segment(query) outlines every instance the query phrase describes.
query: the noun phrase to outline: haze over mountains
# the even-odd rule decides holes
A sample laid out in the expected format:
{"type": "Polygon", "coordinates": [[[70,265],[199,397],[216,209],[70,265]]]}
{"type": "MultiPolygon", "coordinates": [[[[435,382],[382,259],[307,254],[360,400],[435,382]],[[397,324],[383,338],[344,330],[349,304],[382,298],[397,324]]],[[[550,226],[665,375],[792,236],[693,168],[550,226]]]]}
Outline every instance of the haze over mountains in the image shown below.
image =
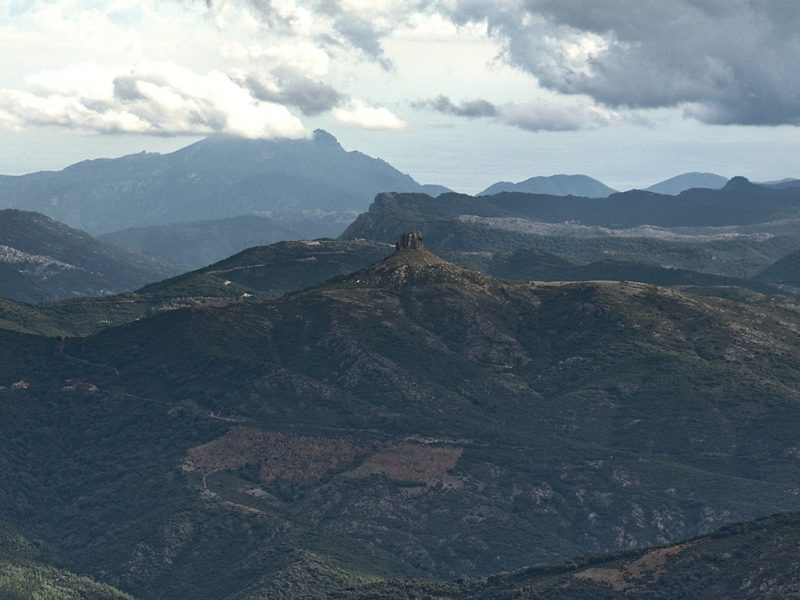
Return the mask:
{"type": "Polygon", "coordinates": [[[671,195],[677,195],[684,191],[694,188],[717,189],[724,187],[728,180],[728,178],[711,173],[701,173],[693,172],[679,175],[648,187],[646,190],[656,193],[671,195]]]}
{"type": "MultiPolygon", "coordinates": [[[[449,190],[440,186],[424,186],[382,161],[356,151],[346,152],[332,135],[318,129],[311,140],[250,140],[217,135],[167,155],[141,153],[117,159],[103,159],[81,162],[58,172],[44,172],[15,177],[0,176],[0,206],[36,211],[89,232],[132,251],[188,269],[205,266],[252,245],[262,245],[286,239],[307,239],[338,236],[359,214],[365,211],[379,192],[424,192],[434,197],[449,190]]],[[[479,193],[481,197],[507,192],[533,193],[538,195],[606,198],[616,191],[585,175],[536,176],[520,183],[500,182],[479,193]]],[[[712,174],[688,173],[657,184],[648,190],[676,195],[690,188],[720,188],[727,180],[712,174]]],[[[794,189],[794,179],[770,184],[778,188],[794,189]]]]}
{"type": "Polygon", "coordinates": [[[310,220],[298,225],[299,229],[293,229],[291,224],[268,217],[253,215],[241,215],[227,218],[207,221],[193,221],[126,229],[98,236],[99,239],[160,260],[181,266],[185,269],[197,269],[228,257],[247,248],[287,240],[323,237],[338,228],[321,222],[316,226],[310,220]]]}
{"type": "Polygon", "coordinates": [[[537,176],[518,183],[506,182],[497,182],[478,194],[479,196],[492,195],[503,192],[517,192],[563,196],[571,195],[595,198],[606,197],[617,191],[597,180],[584,175],[555,175],[547,177],[537,176]]]}
{"type": "Polygon", "coordinates": [[[322,224],[328,211],[336,227],[355,201],[340,190],[314,194],[335,179],[412,182],[380,161],[345,151],[320,132],[313,141],[270,143],[215,138],[176,153],[85,163],[65,202],[81,216],[103,207],[99,194],[79,198],[78,184],[122,193],[130,222],[172,218],[191,208],[190,191],[204,211],[236,210],[265,196],[230,191],[276,189],[254,165],[311,158],[321,177],[300,186],[269,216],[246,214],[123,229],[94,238],[35,212],[0,210],[1,273],[0,306],[0,435],[9,442],[0,448],[0,592],[23,597],[44,588],[96,598],[200,600],[313,597],[382,598],[598,597],[678,597],[708,590],[711,598],[780,597],[793,589],[797,561],[781,540],[794,540],[797,515],[750,520],[800,509],[796,434],[800,421],[800,320],[795,263],[800,247],[800,190],[789,182],[768,186],[733,177],[719,189],[695,188],[672,195],[636,190],[599,197],[508,192],[473,197],[440,190],[378,193],[337,239],[280,241],[322,224]],[[153,164],[207,165],[203,184],[186,183],[145,202],[171,176],[153,164]],[[248,185],[230,183],[237,167],[248,185]],[[342,173],[322,173],[337,160],[342,173]],[[94,166],[110,171],[87,180],[94,166]]]}
{"type": "Polygon", "coordinates": [[[221,136],[212,137],[167,155],[142,153],[115,159],[103,159],[81,162],[58,172],[44,172],[15,177],[0,177],[0,207],[19,208],[41,212],[67,224],[97,234],[128,228],[231,217],[252,213],[272,217],[296,229],[301,237],[318,235],[323,227],[328,235],[336,235],[382,191],[422,191],[437,194],[447,189],[439,186],[424,186],[382,161],[357,152],[346,152],[332,135],[318,129],[311,140],[252,140],[221,136]]]}
{"type": "Polygon", "coordinates": [[[117,246],[99,241],[84,232],[70,228],[40,214],[16,210],[0,210],[0,296],[27,302],[39,302],[83,296],[95,296],[133,289],[176,272],[175,267],[122,249],[117,246]]]}
{"type": "MultiPolygon", "coordinates": [[[[594,198],[604,198],[618,191],[587,175],[553,175],[551,176],[537,176],[517,183],[503,181],[493,184],[478,194],[478,196],[492,195],[504,192],[516,192],[560,196],[576,196],[594,198]]],[[[712,173],[689,172],[674,176],[643,189],[659,194],[676,196],[685,191],[696,188],[717,190],[724,187],[730,178],[712,173]]],[[[792,178],[776,181],[759,183],[763,185],[778,188],[797,187],[800,181],[792,178]]]]}
{"type": "Polygon", "coordinates": [[[543,1],[163,0],[0,1],[0,194],[0,600],[800,600],[800,76],[800,3],[704,0],[584,2],[543,1]]]}

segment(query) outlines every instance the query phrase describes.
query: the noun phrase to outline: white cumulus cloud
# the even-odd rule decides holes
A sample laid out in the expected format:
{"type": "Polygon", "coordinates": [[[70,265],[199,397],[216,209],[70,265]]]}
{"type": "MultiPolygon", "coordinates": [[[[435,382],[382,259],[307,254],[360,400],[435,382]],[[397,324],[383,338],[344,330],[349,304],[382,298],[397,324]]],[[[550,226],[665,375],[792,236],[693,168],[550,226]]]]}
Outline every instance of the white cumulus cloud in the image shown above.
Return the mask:
{"type": "Polygon", "coordinates": [[[55,72],[44,72],[27,78],[29,90],[0,89],[0,124],[17,130],[30,126],[56,126],[74,129],[86,133],[131,133],[161,135],[190,135],[224,133],[250,138],[303,137],[308,134],[301,121],[282,104],[257,99],[248,87],[219,71],[200,73],[169,63],[148,63],[140,65],[113,69],[82,65],[55,72]]]}
{"type": "Polygon", "coordinates": [[[398,130],[403,129],[407,126],[406,122],[401,119],[385,107],[377,107],[371,106],[362,100],[354,99],[349,102],[345,107],[334,108],[332,112],[335,119],[344,125],[366,129],[381,130],[398,130]]]}

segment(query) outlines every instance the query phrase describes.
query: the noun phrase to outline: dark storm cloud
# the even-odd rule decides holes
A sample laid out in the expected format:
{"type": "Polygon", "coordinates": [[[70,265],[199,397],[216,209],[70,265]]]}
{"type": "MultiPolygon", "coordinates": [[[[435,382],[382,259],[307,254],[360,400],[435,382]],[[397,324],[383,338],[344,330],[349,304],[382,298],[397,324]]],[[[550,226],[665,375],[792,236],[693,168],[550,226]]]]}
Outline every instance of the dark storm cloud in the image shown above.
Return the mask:
{"type": "Polygon", "coordinates": [[[800,124],[800,71],[795,64],[800,52],[800,4],[795,0],[606,0],[598,3],[581,0],[526,0],[521,4],[514,2],[483,3],[472,0],[442,0],[439,8],[457,22],[486,21],[490,32],[504,44],[507,60],[536,76],[544,87],[566,94],[584,94],[607,106],[641,108],[684,107],[686,113],[707,123],[767,125],[800,124]]]}

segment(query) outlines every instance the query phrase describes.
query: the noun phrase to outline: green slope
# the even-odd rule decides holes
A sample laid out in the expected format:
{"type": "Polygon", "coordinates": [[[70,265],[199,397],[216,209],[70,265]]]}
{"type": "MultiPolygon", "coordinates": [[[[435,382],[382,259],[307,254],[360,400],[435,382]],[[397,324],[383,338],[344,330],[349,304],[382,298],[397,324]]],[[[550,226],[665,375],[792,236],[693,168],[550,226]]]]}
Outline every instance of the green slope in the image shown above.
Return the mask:
{"type": "Polygon", "coordinates": [[[174,273],[174,267],[100,241],[82,231],[70,228],[41,214],[17,210],[0,210],[0,295],[24,302],[41,302],[70,298],[114,293],[132,289],[174,273]]]}
{"type": "Polygon", "coordinates": [[[143,319],[163,312],[187,307],[216,306],[245,301],[249,298],[271,298],[312,286],[332,277],[357,270],[383,258],[391,251],[389,245],[364,241],[345,242],[332,240],[316,240],[299,242],[282,242],[264,247],[254,247],[207,267],[149,285],[135,292],[108,296],[75,299],[33,306],[0,299],[0,328],[50,335],[88,335],[107,328],[143,319]]]}
{"type": "Polygon", "coordinates": [[[218,220],[182,222],[146,227],[130,228],[102,235],[100,239],[155,258],[162,261],[183,266],[187,269],[197,269],[216,262],[249,247],[305,237],[319,237],[338,234],[341,230],[341,225],[331,224],[326,232],[322,222],[298,222],[298,229],[303,231],[303,235],[292,228],[292,224],[257,215],[241,215],[218,220]]]}
{"type": "Polygon", "coordinates": [[[270,297],[274,297],[316,285],[334,276],[350,273],[385,258],[391,251],[391,245],[360,240],[354,241],[321,240],[285,241],[270,245],[250,248],[209,266],[160,282],[146,286],[140,290],[141,294],[171,296],[210,296],[237,297],[244,293],[270,297]]]}
{"type": "MultiPolygon", "coordinates": [[[[763,294],[777,294],[780,290],[762,281],[721,276],[710,273],[672,267],[666,267],[645,262],[605,259],[582,264],[575,261],[533,249],[522,249],[508,253],[495,253],[481,269],[495,276],[508,278],[547,281],[589,281],[594,280],[633,281],[669,287],[680,286],[707,287],[736,287],[748,289],[763,294]]],[[[453,259],[458,260],[459,254],[452,254],[453,259]]]]}
{"type": "Polygon", "coordinates": [[[800,562],[796,550],[800,540],[800,515],[792,513],[729,526],[709,535],[672,545],[577,559],[566,563],[535,566],[511,573],[503,573],[476,580],[464,580],[449,584],[431,584],[408,582],[374,584],[332,594],[331,598],[366,599],[405,599],[415,598],[433,600],[570,599],[574,598],[691,599],[700,598],[728,600],[797,598],[800,593],[800,562]]]}
{"type": "Polygon", "coordinates": [[[84,339],[53,340],[0,330],[0,458],[0,517],[50,544],[72,570],[102,577],[142,598],[206,599],[259,597],[287,589],[320,593],[379,579],[481,576],[529,564],[685,539],[728,523],[798,508],[796,432],[800,426],[800,316],[793,306],[754,306],[636,283],[538,283],[504,281],[450,264],[422,250],[403,250],[377,265],[275,300],[171,311],[84,339]]]}
{"type": "Polygon", "coordinates": [[[46,564],[44,551],[7,526],[0,524],[0,597],[4,600],[134,600],[131,596],[109,586],[46,564]]]}
{"type": "Polygon", "coordinates": [[[794,251],[781,258],[758,274],[755,278],[760,281],[775,285],[785,286],[791,289],[796,289],[800,288],[800,251],[794,251]]]}

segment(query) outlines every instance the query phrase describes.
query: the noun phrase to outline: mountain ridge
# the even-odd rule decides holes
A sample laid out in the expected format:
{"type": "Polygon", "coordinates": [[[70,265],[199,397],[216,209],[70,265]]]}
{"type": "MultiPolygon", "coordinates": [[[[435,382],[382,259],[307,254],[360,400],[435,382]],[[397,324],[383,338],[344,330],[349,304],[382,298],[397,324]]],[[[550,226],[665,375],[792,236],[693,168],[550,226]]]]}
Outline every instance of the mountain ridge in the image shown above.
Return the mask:
{"type": "Polygon", "coordinates": [[[676,196],[683,192],[693,188],[718,189],[722,189],[728,181],[729,178],[713,173],[703,172],[687,172],[670,178],[645,188],[646,191],[668,195],[676,196]]]}
{"type": "Polygon", "coordinates": [[[733,600],[762,598],[775,599],[794,597],[798,594],[797,578],[800,573],[800,565],[790,550],[793,541],[800,537],[800,514],[777,514],[750,522],[730,525],[710,534],[668,546],[630,550],[608,555],[589,556],[558,564],[538,565],[510,573],[500,573],[478,580],[464,580],[446,583],[396,582],[375,583],[331,594],[331,598],[372,599],[403,597],[426,598],[430,600],[471,600],[525,598],[560,599],[581,598],[649,598],[658,597],[733,600]]]}
{"type": "Polygon", "coordinates": [[[494,195],[503,192],[514,192],[544,194],[559,196],[577,196],[603,198],[617,192],[596,179],[585,175],[571,175],[560,174],[549,176],[536,176],[516,183],[503,181],[492,184],[476,196],[494,195]]]}
{"type": "Polygon", "coordinates": [[[132,289],[175,272],[173,266],[96,239],[85,232],[71,228],[39,213],[10,209],[0,210],[0,289],[0,294],[11,299],[32,303],[76,297],[105,295],[132,289]]]}
{"type": "Polygon", "coordinates": [[[331,135],[320,130],[309,140],[252,140],[227,136],[213,136],[168,154],[147,153],[130,155],[115,159],[99,159],[77,163],[61,171],[0,177],[0,206],[37,210],[66,223],[97,235],[134,226],[162,225],[175,222],[217,219],[255,212],[275,218],[311,218],[318,211],[317,221],[323,221],[335,214],[341,217],[354,216],[364,209],[375,194],[384,190],[441,192],[445,189],[438,186],[425,187],[383,161],[356,151],[345,151],[331,135]]]}

